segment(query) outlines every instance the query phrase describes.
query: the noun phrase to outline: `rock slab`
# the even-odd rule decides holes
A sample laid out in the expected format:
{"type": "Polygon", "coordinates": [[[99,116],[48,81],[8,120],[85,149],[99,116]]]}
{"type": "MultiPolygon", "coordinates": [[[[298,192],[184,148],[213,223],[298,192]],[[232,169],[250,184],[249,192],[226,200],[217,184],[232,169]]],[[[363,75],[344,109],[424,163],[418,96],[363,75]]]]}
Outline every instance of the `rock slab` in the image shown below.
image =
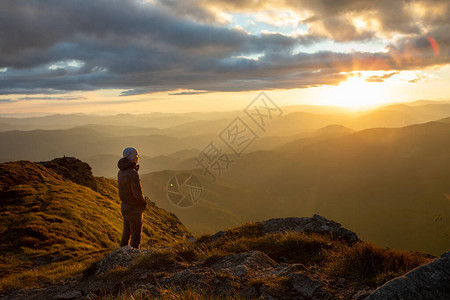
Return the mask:
{"type": "Polygon", "coordinates": [[[377,289],[365,299],[370,300],[393,299],[403,300],[404,299],[417,299],[428,300],[450,299],[450,251],[445,253],[439,258],[425,265],[423,265],[409,272],[403,276],[393,279],[377,289]]]}

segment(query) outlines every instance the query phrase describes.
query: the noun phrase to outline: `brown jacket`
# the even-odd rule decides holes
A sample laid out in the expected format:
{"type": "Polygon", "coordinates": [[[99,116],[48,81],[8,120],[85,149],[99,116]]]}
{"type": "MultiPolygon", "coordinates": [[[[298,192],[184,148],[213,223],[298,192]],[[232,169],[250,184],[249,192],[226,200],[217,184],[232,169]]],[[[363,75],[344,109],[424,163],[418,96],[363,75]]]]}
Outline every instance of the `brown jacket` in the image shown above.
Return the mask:
{"type": "Polygon", "coordinates": [[[122,212],[125,216],[125,214],[140,212],[144,211],[146,207],[147,203],[144,194],[143,196],[142,188],[139,175],[136,170],[136,164],[125,158],[121,158],[118,163],[119,170],[118,174],[118,178],[119,196],[122,203],[122,212]]]}

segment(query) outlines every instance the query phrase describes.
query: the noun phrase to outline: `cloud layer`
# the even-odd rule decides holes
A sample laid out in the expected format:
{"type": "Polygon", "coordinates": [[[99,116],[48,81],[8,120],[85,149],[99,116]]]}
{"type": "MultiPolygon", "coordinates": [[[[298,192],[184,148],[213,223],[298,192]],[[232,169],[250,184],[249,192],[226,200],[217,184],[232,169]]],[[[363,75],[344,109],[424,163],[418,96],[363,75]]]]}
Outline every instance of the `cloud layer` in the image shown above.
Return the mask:
{"type": "Polygon", "coordinates": [[[235,91],[301,88],[339,83],[347,77],[343,72],[371,70],[401,71],[449,64],[450,24],[450,2],[445,0],[407,1],[352,1],[306,0],[260,1],[190,0],[186,1],[90,0],[64,0],[26,1],[3,0],[0,7],[0,94],[48,94],[70,91],[85,91],[111,88],[124,90],[122,96],[165,91],[187,90],[187,92],[172,92],[181,95],[218,91],[235,91]],[[232,25],[233,13],[251,14],[257,12],[273,14],[286,9],[295,12],[299,19],[298,26],[307,27],[306,31],[299,34],[289,34],[277,32],[254,34],[232,25]],[[340,53],[331,49],[318,49],[312,52],[302,51],[303,47],[309,47],[328,41],[337,43],[356,42],[367,43],[381,39],[387,41],[385,51],[340,53]]]}

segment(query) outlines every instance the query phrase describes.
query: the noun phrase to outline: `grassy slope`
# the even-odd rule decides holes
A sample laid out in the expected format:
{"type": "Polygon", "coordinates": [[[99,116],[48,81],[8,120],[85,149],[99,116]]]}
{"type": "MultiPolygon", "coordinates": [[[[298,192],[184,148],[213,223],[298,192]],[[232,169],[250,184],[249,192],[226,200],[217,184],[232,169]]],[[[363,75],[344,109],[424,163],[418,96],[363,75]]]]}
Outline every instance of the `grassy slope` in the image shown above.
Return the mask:
{"type": "MultiPolygon", "coordinates": [[[[48,268],[52,265],[61,267],[70,260],[69,266],[87,259],[93,258],[98,254],[118,246],[122,228],[122,221],[116,181],[103,178],[95,178],[98,192],[84,186],[65,180],[55,172],[40,165],[26,161],[0,164],[0,217],[2,221],[0,227],[0,271],[2,275],[1,284],[15,284],[20,273],[36,267],[48,268]]],[[[144,214],[145,222],[142,240],[143,247],[159,243],[176,241],[189,233],[174,215],[156,207],[149,207],[144,214]]]]}

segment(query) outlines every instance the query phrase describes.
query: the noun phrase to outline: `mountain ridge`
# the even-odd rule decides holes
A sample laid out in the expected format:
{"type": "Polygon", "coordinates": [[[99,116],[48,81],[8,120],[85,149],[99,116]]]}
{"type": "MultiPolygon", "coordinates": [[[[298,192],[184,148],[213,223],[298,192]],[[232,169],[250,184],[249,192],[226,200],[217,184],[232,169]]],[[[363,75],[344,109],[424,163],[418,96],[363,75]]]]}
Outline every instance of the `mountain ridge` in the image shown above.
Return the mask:
{"type": "MultiPolygon", "coordinates": [[[[111,248],[118,247],[122,229],[122,220],[116,180],[94,177],[88,165],[72,157],[62,157],[49,162],[34,163],[27,161],[11,162],[0,164],[0,180],[1,184],[0,195],[0,214],[2,221],[0,228],[0,271],[4,274],[1,285],[18,284],[15,280],[28,277],[33,268],[48,270],[53,268],[63,274],[64,263],[70,262],[79,266],[111,248]]],[[[147,245],[179,240],[192,235],[174,215],[150,204],[144,215],[146,225],[143,230],[142,243],[147,245]]],[[[60,275],[51,273],[52,278],[60,275]]]]}

